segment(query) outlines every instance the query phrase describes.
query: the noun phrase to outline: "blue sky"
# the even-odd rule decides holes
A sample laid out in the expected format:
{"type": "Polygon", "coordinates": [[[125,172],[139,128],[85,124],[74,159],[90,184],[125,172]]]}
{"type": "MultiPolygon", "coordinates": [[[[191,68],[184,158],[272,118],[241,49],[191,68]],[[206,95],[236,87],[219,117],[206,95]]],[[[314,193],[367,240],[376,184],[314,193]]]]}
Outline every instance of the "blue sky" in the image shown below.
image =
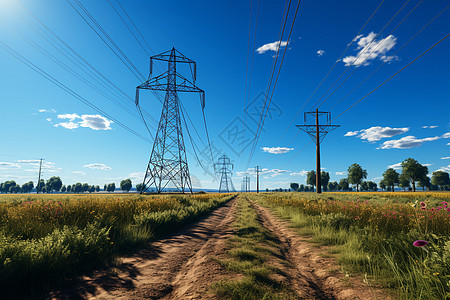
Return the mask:
{"type": "MultiPolygon", "coordinates": [[[[450,171],[450,59],[450,39],[445,40],[358,104],[345,110],[450,32],[450,9],[446,10],[403,48],[406,42],[448,5],[447,1],[410,1],[402,8],[404,1],[385,1],[360,34],[356,34],[381,1],[302,1],[290,40],[287,36],[297,2],[293,1],[280,51],[287,50],[266,121],[253,157],[249,164],[250,143],[238,144],[245,120],[245,139],[253,138],[275,54],[285,4],[281,1],[261,0],[256,33],[253,40],[257,1],[248,1],[120,1],[146,39],[155,54],[175,48],[197,62],[197,85],[206,92],[206,116],[215,159],[226,153],[234,163],[234,186],[240,188],[243,175],[251,175],[251,189],[255,188],[254,166],[259,165],[264,169],[260,188],[287,188],[290,182],[305,183],[305,172],[315,168],[315,147],[307,135],[292,125],[303,123],[303,112],[315,109],[317,100],[327,99],[319,109],[330,111],[340,127],[328,135],[322,144],[322,167],[329,172],[332,180],[343,179],[348,166],[359,162],[368,172],[368,180],[378,181],[387,167],[397,165],[409,156],[428,166],[430,173],[439,169],[450,171]],[[290,126],[292,120],[351,41],[349,49],[290,126]],[[341,80],[354,71],[347,81],[328,98],[326,92],[349,66],[341,80]],[[346,98],[341,99],[382,64],[378,71],[346,98]],[[246,66],[253,56],[253,70],[246,66]],[[250,10],[252,14],[249,44],[249,24],[250,10]],[[398,15],[383,29],[400,8],[398,15]]],[[[13,179],[20,183],[37,179],[36,159],[45,158],[44,179],[59,175],[65,184],[84,182],[101,185],[131,177],[134,185],[141,181],[153,145],[125,130],[109,117],[94,110],[57,87],[6,52],[0,43],[1,89],[0,131],[2,138],[0,153],[0,181],[13,179]]],[[[141,83],[88,26],[66,1],[32,0],[0,0],[0,40],[71,89],[103,110],[110,116],[142,135],[149,138],[133,104],[135,89],[141,83]],[[127,95],[119,95],[107,83],[103,86],[83,74],[83,66],[74,64],[64,50],[54,48],[35,20],[24,7],[30,11],[88,62],[127,95]],[[31,39],[45,51],[81,75],[87,83],[78,79],[24,40],[31,39]]],[[[143,75],[147,77],[149,59],[106,0],[92,1],[80,0],[143,75]]],[[[184,128],[189,165],[195,188],[217,188],[218,183],[198,165],[184,128]]],[[[206,139],[198,97],[179,93],[180,98],[205,143],[206,139]]],[[[141,105],[155,120],[159,120],[162,104],[149,92],[142,92],[141,105]]],[[[190,127],[195,143],[203,150],[203,145],[190,127]]],[[[210,162],[203,158],[202,162],[212,170],[210,162]]]]}

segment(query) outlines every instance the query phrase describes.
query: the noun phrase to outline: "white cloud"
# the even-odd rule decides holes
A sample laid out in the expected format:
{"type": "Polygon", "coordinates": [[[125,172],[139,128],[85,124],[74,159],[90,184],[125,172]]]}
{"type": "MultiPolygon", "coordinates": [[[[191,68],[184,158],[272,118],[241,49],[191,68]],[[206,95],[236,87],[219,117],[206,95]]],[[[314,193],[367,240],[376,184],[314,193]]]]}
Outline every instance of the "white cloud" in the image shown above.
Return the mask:
{"type": "Polygon", "coordinates": [[[436,171],[442,171],[450,173],[450,165],[448,165],[443,167],[442,167],[436,171]]]}
{"type": "Polygon", "coordinates": [[[97,163],[93,163],[91,164],[85,165],[82,167],[86,167],[92,169],[107,170],[111,170],[111,167],[104,165],[106,164],[97,163]]]}
{"type": "Polygon", "coordinates": [[[71,114],[67,113],[65,114],[58,114],[57,117],[59,119],[67,119],[72,122],[73,121],[76,119],[78,119],[81,117],[78,114],[74,113],[71,114]]]}
{"type": "Polygon", "coordinates": [[[88,127],[94,130],[111,130],[110,124],[111,126],[112,121],[105,118],[105,117],[98,115],[82,115],[81,118],[84,121],[80,122],[80,127],[88,127]]]}
{"type": "Polygon", "coordinates": [[[414,136],[407,136],[397,140],[392,140],[386,141],[377,149],[393,149],[391,148],[400,149],[405,149],[417,147],[421,146],[423,142],[434,141],[439,139],[439,136],[420,139],[418,139],[414,136]]]}
{"type": "Polygon", "coordinates": [[[450,159],[450,157],[442,157],[441,159],[445,160],[446,159],[450,159]]]}
{"type": "MultiPolygon", "coordinates": [[[[289,172],[291,172],[287,170],[275,169],[270,169],[264,168],[258,173],[261,175],[268,175],[272,177],[275,177],[289,172]]],[[[256,170],[253,168],[248,168],[246,171],[236,172],[236,175],[239,177],[251,175],[256,175],[256,170]]]]}
{"type": "Polygon", "coordinates": [[[79,127],[79,124],[72,122],[63,122],[61,123],[55,124],[54,127],[59,127],[59,126],[63,127],[67,129],[75,129],[79,127]]]}
{"type": "Polygon", "coordinates": [[[358,131],[352,131],[348,132],[343,136],[353,136],[357,135],[360,138],[367,141],[372,142],[378,141],[382,139],[383,138],[387,138],[407,132],[410,129],[406,127],[404,128],[395,128],[376,126],[367,129],[363,129],[358,131]]]}
{"type": "Polygon", "coordinates": [[[299,176],[297,175],[302,176],[306,176],[308,172],[309,171],[303,170],[299,172],[294,172],[289,174],[292,176],[299,176]]]}
{"type": "Polygon", "coordinates": [[[272,51],[277,52],[279,47],[284,47],[288,45],[288,41],[274,41],[276,42],[268,43],[260,47],[256,50],[259,54],[262,54],[268,51],[272,51]]]}
{"type": "Polygon", "coordinates": [[[38,112],[42,113],[46,112],[51,113],[56,113],[56,110],[54,109],[37,109],[38,112]]]}
{"type": "Polygon", "coordinates": [[[401,163],[395,163],[397,164],[389,165],[388,168],[389,168],[398,169],[396,170],[402,169],[402,167],[401,163]]]}
{"type": "Polygon", "coordinates": [[[358,131],[349,131],[351,132],[347,132],[344,136],[354,136],[358,134],[360,132],[358,131]]]}
{"type": "Polygon", "coordinates": [[[346,171],[343,171],[339,172],[334,173],[339,176],[343,176],[347,175],[347,172],[346,171]]]}
{"type": "Polygon", "coordinates": [[[357,41],[357,50],[359,50],[356,56],[351,55],[343,58],[342,60],[345,64],[345,66],[352,66],[350,65],[358,66],[362,65],[365,66],[369,65],[371,61],[378,58],[384,62],[389,62],[398,59],[398,58],[394,56],[389,56],[385,54],[394,47],[398,39],[395,36],[391,35],[383,39],[375,40],[377,33],[371,32],[365,37],[362,35],[355,37],[353,41],[357,41]]]}
{"type": "Polygon", "coordinates": [[[325,51],[323,50],[319,50],[315,53],[317,53],[319,57],[323,55],[324,53],[325,55],[325,51]]]}
{"type": "Polygon", "coordinates": [[[450,138],[450,132],[449,132],[447,134],[446,132],[443,136],[442,134],[442,138],[450,138]]]}
{"type": "Polygon", "coordinates": [[[431,126],[422,126],[422,128],[427,129],[427,128],[430,129],[437,128],[438,126],[433,125],[431,126]]]}
{"type": "Polygon", "coordinates": [[[0,162],[0,168],[21,168],[21,166],[17,164],[8,162],[0,162]]]}
{"type": "Polygon", "coordinates": [[[50,118],[45,119],[49,122],[51,122],[53,120],[50,118]]]}
{"type": "Polygon", "coordinates": [[[445,144],[448,146],[450,146],[450,143],[445,144]]]}
{"type": "Polygon", "coordinates": [[[290,151],[294,150],[294,148],[280,147],[262,147],[261,149],[265,152],[267,152],[273,154],[281,154],[286,153],[290,151]]]}
{"type": "Polygon", "coordinates": [[[85,172],[81,171],[73,171],[75,172],[71,172],[78,175],[84,176],[87,174],[85,172]]]}

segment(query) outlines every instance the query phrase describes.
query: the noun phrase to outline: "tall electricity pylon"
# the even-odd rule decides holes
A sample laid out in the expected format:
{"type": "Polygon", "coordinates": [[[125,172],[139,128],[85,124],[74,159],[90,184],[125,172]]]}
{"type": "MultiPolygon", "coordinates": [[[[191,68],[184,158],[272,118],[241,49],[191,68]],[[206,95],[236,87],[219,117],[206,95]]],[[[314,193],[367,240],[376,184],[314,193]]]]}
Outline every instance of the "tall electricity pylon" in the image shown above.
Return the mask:
{"type": "Polygon", "coordinates": [[[249,192],[250,190],[250,177],[246,176],[244,178],[243,176],[242,188],[242,192],[249,192]]]}
{"type": "Polygon", "coordinates": [[[219,174],[220,178],[219,193],[225,193],[234,192],[235,190],[231,177],[232,177],[233,167],[234,167],[230,160],[226,155],[222,155],[218,160],[218,161],[214,166],[217,174],[219,174]]]}
{"type": "Polygon", "coordinates": [[[172,50],[150,57],[150,74],[148,80],[143,83],[136,88],[136,106],[139,106],[139,90],[144,89],[156,91],[165,91],[166,93],[161,115],[149,162],[143,181],[143,186],[141,193],[145,192],[149,187],[154,186],[157,193],[161,193],[170,182],[176,187],[179,192],[183,193],[188,189],[192,194],[192,185],[190,177],[183,136],[180,115],[180,105],[177,92],[193,92],[200,93],[201,103],[202,110],[205,105],[205,92],[195,85],[196,75],[196,63],[183,55],[173,47],[172,50]],[[168,62],[168,70],[158,76],[152,78],[153,64],[154,60],[168,62]],[[192,82],[187,79],[177,72],[177,64],[184,63],[189,65],[192,75],[192,82]]]}
{"type": "Polygon", "coordinates": [[[317,108],[315,112],[304,112],[304,125],[295,125],[300,129],[304,131],[311,137],[313,141],[316,145],[316,187],[317,193],[321,193],[321,174],[320,151],[320,144],[328,133],[333,130],[339,127],[341,125],[331,125],[331,112],[320,112],[317,108]],[[315,124],[307,124],[307,116],[315,116],[315,124]],[[326,124],[319,124],[319,116],[326,116],[326,124]]]}

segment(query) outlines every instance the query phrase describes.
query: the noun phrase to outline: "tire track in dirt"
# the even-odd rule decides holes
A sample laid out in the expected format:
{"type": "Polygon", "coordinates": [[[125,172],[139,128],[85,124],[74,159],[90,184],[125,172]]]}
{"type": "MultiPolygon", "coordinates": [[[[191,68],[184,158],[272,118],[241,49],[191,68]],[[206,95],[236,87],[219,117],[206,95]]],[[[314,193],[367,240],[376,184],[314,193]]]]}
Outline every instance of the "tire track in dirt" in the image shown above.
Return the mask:
{"type": "Polygon", "coordinates": [[[214,299],[213,295],[209,293],[209,286],[214,281],[218,281],[228,276],[228,272],[222,269],[218,263],[209,258],[214,255],[225,251],[225,242],[232,233],[231,227],[236,209],[236,198],[209,214],[206,218],[187,227],[171,236],[152,243],[145,249],[130,257],[123,258],[121,263],[117,268],[97,271],[90,276],[85,276],[76,282],[73,286],[61,291],[51,293],[47,299],[175,299],[214,299]]]}
{"type": "Polygon", "coordinates": [[[354,299],[391,299],[379,289],[371,288],[354,278],[347,278],[342,274],[332,274],[331,270],[336,270],[339,266],[335,258],[324,257],[320,255],[322,251],[318,248],[296,233],[290,228],[288,223],[280,220],[276,217],[267,209],[253,201],[250,201],[261,219],[263,226],[269,230],[279,239],[286,259],[288,263],[286,272],[288,275],[292,289],[303,299],[337,299],[341,300],[354,299]]]}

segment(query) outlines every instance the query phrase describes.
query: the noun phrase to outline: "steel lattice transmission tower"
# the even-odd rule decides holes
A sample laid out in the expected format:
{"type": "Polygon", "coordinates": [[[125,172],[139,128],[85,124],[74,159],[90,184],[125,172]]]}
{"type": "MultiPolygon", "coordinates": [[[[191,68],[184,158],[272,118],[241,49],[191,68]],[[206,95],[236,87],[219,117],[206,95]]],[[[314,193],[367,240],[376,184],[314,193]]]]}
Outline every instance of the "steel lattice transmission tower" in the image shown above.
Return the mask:
{"type": "Polygon", "coordinates": [[[143,186],[141,193],[146,191],[149,187],[154,186],[157,193],[161,193],[171,182],[182,194],[188,189],[192,194],[192,185],[190,177],[181,124],[180,111],[180,104],[177,92],[194,92],[200,94],[202,110],[205,105],[205,92],[195,85],[196,75],[196,63],[182,54],[173,47],[172,50],[150,57],[150,74],[148,80],[143,83],[136,88],[136,105],[139,106],[139,90],[143,89],[155,91],[165,91],[166,93],[159,123],[148,165],[143,181],[143,186]],[[153,64],[155,60],[168,63],[168,70],[152,79],[153,64]],[[187,79],[177,72],[177,64],[188,64],[191,71],[192,81],[187,79]]]}
{"type": "Polygon", "coordinates": [[[244,176],[243,179],[241,191],[244,192],[250,192],[250,177],[246,176],[244,176]]]}
{"type": "Polygon", "coordinates": [[[328,133],[333,130],[339,127],[341,125],[331,125],[331,112],[320,112],[317,108],[315,112],[304,112],[304,125],[295,125],[300,129],[304,131],[311,137],[313,141],[316,145],[316,185],[317,193],[321,193],[321,175],[320,152],[320,144],[328,133]],[[315,116],[315,124],[306,124],[308,120],[308,116],[315,116]],[[319,124],[319,116],[326,116],[326,124],[319,124]]]}
{"type": "Polygon", "coordinates": [[[214,165],[216,173],[220,176],[220,178],[219,193],[225,192],[223,193],[235,192],[235,189],[232,180],[233,167],[234,167],[230,160],[226,155],[222,155],[218,160],[218,162],[214,165]]]}

